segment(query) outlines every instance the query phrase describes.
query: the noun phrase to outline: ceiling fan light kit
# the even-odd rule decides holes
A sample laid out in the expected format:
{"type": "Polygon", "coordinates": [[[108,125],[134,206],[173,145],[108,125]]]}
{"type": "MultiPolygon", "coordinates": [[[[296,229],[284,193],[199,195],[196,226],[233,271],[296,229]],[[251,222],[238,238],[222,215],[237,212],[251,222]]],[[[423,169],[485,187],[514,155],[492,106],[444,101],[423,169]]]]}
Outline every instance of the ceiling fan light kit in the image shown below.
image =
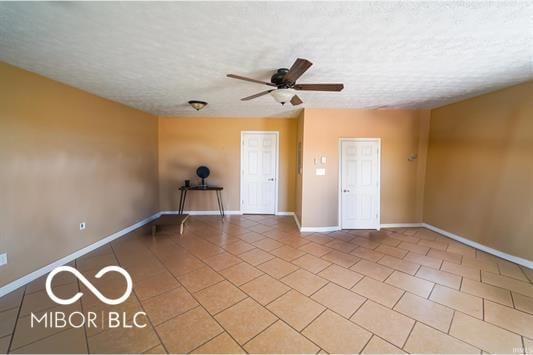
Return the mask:
{"type": "Polygon", "coordinates": [[[304,102],[296,95],[296,91],[333,91],[338,92],[343,90],[344,86],[342,83],[332,84],[296,84],[296,80],[306,71],[312,66],[311,62],[302,58],[298,58],[291,67],[290,69],[280,68],[272,75],[270,83],[263,81],[232,74],[227,74],[227,77],[235,79],[247,81],[270,86],[275,88],[258,93],[241,99],[241,101],[247,101],[270,93],[275,100],[283,105],[287,102],[291,102],[292,105],[299,105],[304,102]]]}

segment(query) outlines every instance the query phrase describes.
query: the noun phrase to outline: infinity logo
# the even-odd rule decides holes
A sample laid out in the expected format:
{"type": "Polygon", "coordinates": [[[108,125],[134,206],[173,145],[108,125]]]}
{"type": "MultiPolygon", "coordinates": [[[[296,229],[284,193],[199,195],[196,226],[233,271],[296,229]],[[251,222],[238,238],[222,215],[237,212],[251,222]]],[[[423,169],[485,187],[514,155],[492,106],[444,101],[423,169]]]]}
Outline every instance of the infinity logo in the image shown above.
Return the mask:
{"type": "Polygon", "coordinates": [[[46,283],[46,290],[50,298],[55,302],[62,305],[69,305],[79,300],[83,296],[83,292],[79,292],[72,297],[67,299],[63,299],[56,296],[53,292],[51,285],[53,279],[55,275],[61,272],[70,272],[80,280],[99,300],[109,305],[116,305],[125,301],[130,295],[132,291],[132,280],[128,272],[119,266],[107,266],[100,270],[95,276],[96,278],[100,278],[108,272],[118,272],[125,277],[127,284],[126,292],[120,297],[116,299],[111,299],[104,296],[100,291],[75,268],[68,266],[62,266],[55,269],[47,276],[46,283]]]}

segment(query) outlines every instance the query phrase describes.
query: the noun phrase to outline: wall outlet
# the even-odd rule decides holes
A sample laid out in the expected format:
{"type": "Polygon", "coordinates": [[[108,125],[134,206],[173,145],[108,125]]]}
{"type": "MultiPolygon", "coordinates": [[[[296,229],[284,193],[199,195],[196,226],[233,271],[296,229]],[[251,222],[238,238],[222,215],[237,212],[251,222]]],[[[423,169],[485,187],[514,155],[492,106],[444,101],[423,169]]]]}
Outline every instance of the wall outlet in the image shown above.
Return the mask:
{"type": "Polygon", "coordinates": [[[8,264],[7,263],[7,253],[4,253],[0,254],[0,266],[8,264]]]}
{"type": "Polygon", "coordinates": [[[86,224],[85,222],[81,222],[79,226],[80,230],[84,230],[86,228],[86,224]]]}

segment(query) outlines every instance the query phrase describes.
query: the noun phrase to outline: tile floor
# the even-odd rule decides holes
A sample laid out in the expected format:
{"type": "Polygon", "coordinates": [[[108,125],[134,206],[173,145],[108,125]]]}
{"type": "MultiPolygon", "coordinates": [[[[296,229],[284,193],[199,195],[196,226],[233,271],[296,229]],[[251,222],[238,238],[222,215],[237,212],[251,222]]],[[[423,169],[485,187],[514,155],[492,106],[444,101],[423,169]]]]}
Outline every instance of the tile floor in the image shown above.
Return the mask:
{"type": "Polygon", "coordinates": [[[165,229],[154,238],[141,229],[71,263],[107,297],[118,297],[123,293],[125,282],[119,274],[111,273],[97,280],[93,275],[105,265],[121,265],[133,277],[134,291],[127,301],[117,306],[105,306],[75,278],[67,273],[58,274],[53,285],[56,294],[68,298],[79,290],[86,291],[81,300],[71,306],[59,306],[50,301],[44,290],[45,284],[42,278],[0,299],[0,352],[149,353],[319,353],[515,353],[533,352],[533,271],[469,247],[425,229],[416,228],[305,234],[298,232],[292,217],[255,216],[230,216],[223,223],[219,217],[190,217],[183,238],[176,238],[176,229],[165,229]],[[30,312],[40,314],[60,310],[69,313],[123,311],[131,315],[138,311],[147,312],[148,327],[131,329],[94,327],[62,328],[30,327],[30,312]]]}

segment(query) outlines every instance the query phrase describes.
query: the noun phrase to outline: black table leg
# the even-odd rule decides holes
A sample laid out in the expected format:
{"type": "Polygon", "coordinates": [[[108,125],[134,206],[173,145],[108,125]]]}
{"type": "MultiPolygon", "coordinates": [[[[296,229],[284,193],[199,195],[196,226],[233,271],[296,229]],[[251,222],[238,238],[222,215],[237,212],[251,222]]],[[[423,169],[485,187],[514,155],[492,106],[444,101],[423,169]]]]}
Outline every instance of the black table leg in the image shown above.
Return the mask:
{"type": "Polygon", "coordinates": [[[224,217],[225,213],[224,212],[223,204],[220,191],[218,190],[216,190],[217,200],[221,217],[224,217]]]}
{"type": "Polygon", "coordinates": [[[178,214],[182,214],[182,206],[183,202],[184,190],[181,190],[180,193],[180,197],[178,210],[178,214]]]}
{"type": "Polygon", "coordinates": [[[181,206],[181,208],[179,212],[180,215],[183,214],[186,201],[187,194],[187,190],[183,190],[183,200],[181,206]]]}

